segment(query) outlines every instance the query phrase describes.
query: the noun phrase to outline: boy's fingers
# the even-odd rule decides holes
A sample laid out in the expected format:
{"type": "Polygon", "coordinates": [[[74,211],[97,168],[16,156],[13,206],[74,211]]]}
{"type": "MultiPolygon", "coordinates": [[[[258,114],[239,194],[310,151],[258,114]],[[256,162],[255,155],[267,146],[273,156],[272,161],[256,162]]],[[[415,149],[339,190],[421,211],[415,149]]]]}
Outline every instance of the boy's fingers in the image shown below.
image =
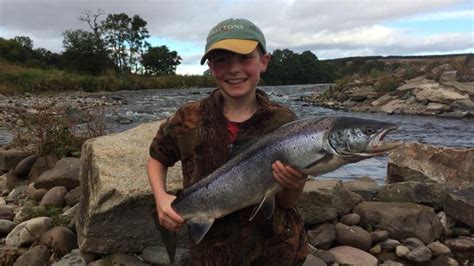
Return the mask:
{"type": "Polygon", "coordinates": [[[273,175],[282,186],[287,188],[292,189],[299,187],[298,183],[289,178],[282,176],[282,174],[278,172],[274,171],[273,170],[273,175]]]}
{"type": "Polygon", "coordinates": [[[305,177],[305,174],[303,174],[292,167],[290,166],[286,166],[285,169],[287,172],[293,176],[298,177],[296,178],[301,178],[305,177]]]}
{"type": "Polygon", "coordinates": [[[171,208],[171,210],[168,214],[169,217],[174,221],[179,223],[183,223],[184,221],[184,219],[173,210],[171,208]]]}

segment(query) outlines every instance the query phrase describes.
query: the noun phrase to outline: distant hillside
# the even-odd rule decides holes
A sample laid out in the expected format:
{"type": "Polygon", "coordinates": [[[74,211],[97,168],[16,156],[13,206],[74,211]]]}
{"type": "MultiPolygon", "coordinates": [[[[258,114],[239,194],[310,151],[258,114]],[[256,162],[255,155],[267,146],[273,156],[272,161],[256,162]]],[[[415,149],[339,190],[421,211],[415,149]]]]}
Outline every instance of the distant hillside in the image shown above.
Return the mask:
{"type": "Polygon", "coordinates": [[[438,59],[464,59],[468,56],[473,56],[474,54],[470,53],[465,54],[459,54],[437,55],[432,55],[418,56],[414,55],[410,56],[398,56],[394,55],[388,56],[361,56],[349,57],[333,59],[321,60],[330,63],[343,61],[341,62],[348,62],[356,60],[363,60],[367,61],[374,60],[378,60],[386,62],[409,61],[420,61],[438,59]]]}
{"type": "MultiPolygon", "coordinates": [[[[405,73],[404,79],[412,78],[425,73],[438,66],[447,64],[458,70],[458,74],[463,75],[470,67],[474,62],[474,54],[455,54],[451,55],[440,55],[418,56],[381,56],[351,57],[327,60],[324,61],[335,69],[338,79],[352,80],[353,79],[364,80],[377,78],[381,76],[396,73],[403,69],[405,73]]],[[[459,81],[467,81],[461,77],[459,81]]]]}

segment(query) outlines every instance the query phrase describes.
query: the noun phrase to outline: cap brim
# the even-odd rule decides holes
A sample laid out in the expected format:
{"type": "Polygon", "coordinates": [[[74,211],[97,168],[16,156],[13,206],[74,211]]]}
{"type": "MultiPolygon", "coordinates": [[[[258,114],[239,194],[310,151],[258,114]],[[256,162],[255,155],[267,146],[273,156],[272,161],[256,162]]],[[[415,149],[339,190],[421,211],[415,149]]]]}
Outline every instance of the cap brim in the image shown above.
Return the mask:
{"type": "Polygon", "coordinates": [[[237,39],[224,39],[226,40],[222,40],[215,43],[207,49],[204,55],[201,60],[201,64],[202,66],[205,62],[209,53],[210,52],[214,50],[221,49],[230,51],[235,53],[242,54],[250,54],[257,47],[258,43],[258,41],[251,40],[237,39]]]}

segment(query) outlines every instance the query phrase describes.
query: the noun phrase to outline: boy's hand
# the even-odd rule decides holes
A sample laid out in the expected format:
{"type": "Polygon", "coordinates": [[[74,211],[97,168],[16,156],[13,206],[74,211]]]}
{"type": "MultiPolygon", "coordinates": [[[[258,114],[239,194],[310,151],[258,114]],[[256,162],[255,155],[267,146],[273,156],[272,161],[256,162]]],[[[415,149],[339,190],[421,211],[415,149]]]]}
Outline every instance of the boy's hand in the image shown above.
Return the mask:
{"type": "Polygon", "coordinates": [[[306,183],[307,175],[299,172],[290,166],[282,164],[281,162],[277,160],[272,164],[273,176],[278,183],[283,187],[290,190],[297,190],[301,191],[306,183]]]}
{"type": "Polygon", "coordinates": [[[157,211],[160,225],[161,225],[170,231],[176,231],[185,223],[184,219],[172,209],[171,204],[176,197],[173,195],[165,193],[161,195],[159,199],[157,199],[156,204],[157,211]]]}

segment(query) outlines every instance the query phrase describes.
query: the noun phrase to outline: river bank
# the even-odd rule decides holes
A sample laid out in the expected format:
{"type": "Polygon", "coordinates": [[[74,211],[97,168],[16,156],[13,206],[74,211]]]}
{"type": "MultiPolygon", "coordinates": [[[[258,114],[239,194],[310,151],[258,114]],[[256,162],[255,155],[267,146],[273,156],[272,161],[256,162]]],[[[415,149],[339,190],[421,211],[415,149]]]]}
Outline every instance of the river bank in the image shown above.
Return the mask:
{"type": "Polygon", "coordinates": [[[381,112],[389,114],[399,114],[433,116],[457,118],[474,117],[474,74],[472,70],[461,77],[451,64],[444,64],[429,70],[423,65],[414,73],[424,73],[412,78],[406,75],[406,69],[401,69],[394,73],[386,74],[374,79],[361,80],[354,78],[339,83],[322,93],[304,97],[304,100],[325,107],[354,112],[381,112]]]}

